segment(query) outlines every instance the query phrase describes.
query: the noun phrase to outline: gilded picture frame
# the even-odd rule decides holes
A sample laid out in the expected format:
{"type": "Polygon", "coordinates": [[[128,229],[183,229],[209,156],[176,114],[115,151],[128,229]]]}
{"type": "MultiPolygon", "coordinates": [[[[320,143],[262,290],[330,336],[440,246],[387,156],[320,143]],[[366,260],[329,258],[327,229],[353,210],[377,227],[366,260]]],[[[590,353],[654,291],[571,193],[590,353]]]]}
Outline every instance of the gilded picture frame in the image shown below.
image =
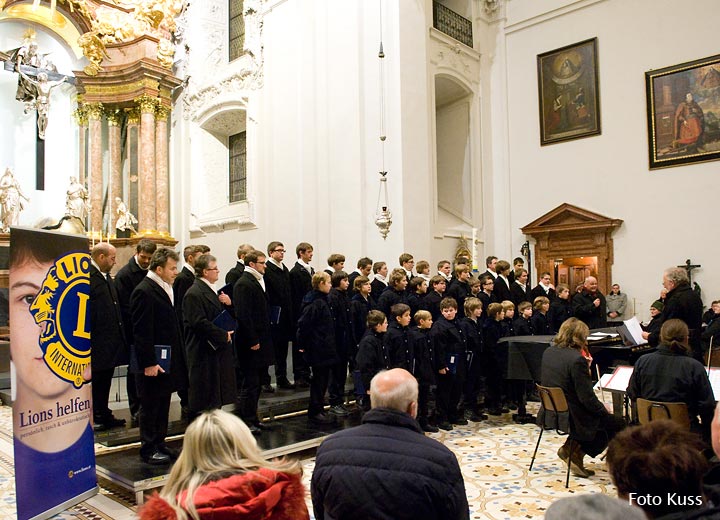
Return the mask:
{"type": "Polygon", "coordinates": [[[720,159],[720,54],[710,57],[646,72],[645,72],[649,153],[649,166],[651,170],[720,159]]]}
{"type": "Polygon", "coordinates": [[[579,42],[537,55],[540,128],[540,142],[542,146],[601,134],[600,98],[599,93],[597,48],[597,37],[579,42]]]}

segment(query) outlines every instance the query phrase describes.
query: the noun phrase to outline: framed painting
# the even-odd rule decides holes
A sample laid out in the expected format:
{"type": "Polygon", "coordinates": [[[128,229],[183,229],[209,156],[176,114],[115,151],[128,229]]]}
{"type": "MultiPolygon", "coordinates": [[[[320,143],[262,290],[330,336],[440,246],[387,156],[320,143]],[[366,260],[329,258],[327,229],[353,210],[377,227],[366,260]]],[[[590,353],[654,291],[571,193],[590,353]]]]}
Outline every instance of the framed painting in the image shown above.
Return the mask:
{"type": "Polygon", "coordinates": [[[537,55],[540,128],[540,140],[541,146],[601,134],[599,92],[597,63],[597,37],[537,55]]]}
{"type": "Polygon", "coordinates": [[[710,57],[661,69],[645,72],[649,149],[649,168],[655,169],[720,159],[720,54],[710,57]]]}

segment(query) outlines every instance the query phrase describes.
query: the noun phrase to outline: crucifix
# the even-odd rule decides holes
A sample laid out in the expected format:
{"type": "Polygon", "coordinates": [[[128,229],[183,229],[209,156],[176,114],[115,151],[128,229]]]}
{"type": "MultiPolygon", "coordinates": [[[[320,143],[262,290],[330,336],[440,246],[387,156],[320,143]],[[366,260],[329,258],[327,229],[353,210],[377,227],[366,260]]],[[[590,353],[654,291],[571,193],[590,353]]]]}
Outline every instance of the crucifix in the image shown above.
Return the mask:
{"type": "Polygon", "coordinates": [[[692,270],[698,268],[702,267],[701,266],[700,264],[692,264],[691,260],[687,259],[684,265],[682,265],[676,266],[685,269],[688,275],[689,283],[692,287],[692,270]]]}
{"type": "Polygon", "coordinates": [[[36,138],[36,189],[44,190],[45,151],[44,142],[45,132],[48,122],[48,115],[51,89],[67,81],[74,84],[74,78],[57,73],[56,67],[49,59],[47,54],[38,54],[38,47],[33,31],[29,30],[26,34],[23,45],[8,52],[10,59],[4,62],[5,70],[18,73],[18,85],[16,93],[16,99],[25,105],[24,113],[35,111],[37,131],[36,138]]]}

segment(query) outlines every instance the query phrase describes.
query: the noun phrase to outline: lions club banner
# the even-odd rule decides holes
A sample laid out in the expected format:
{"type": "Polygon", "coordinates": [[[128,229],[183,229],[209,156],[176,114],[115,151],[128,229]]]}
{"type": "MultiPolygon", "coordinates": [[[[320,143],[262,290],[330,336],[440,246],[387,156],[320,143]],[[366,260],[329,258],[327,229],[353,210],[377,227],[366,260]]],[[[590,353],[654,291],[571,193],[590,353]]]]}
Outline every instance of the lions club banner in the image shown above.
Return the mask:
{"type": "Polygon", "coordinates": [[[93,438],[91,392],[88,384],[90,377],[89,284],[90,258],[86,237],[31,229],[11,228],[9,288],[10,310],[10,345],[12,366],[13,420],[17,514],[19,520],[48,518],[97,492],[93,438]]]}

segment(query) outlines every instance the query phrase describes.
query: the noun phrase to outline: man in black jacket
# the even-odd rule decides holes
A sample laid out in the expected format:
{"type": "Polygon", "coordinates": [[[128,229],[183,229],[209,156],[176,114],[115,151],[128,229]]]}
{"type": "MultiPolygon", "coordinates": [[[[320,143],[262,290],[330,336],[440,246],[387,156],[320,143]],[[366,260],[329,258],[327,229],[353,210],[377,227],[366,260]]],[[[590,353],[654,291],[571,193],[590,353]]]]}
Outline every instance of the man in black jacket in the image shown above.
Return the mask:
{"type": "Polygon", "coordinates": [[[248,244],[241,244],[237,250],[237,256],[238,260],[235,266],[229,270],[225,277],[225,283],[234,285],[236,281],[240,278],[245,268],[244,259],[247,253],[254,250],[255,248],[248,244]]]}
{"type": "Polygon", "coordinates": [[[94,424],[95,432],[125,425],[126,420],[115,418],[108,406],[109,396],[114,369],[117,365],[120,356],[126,354],[127,346],[118,297],[114,282],[109,274],[116,261],[116,248],[107,242],[101,242],[92,249],[92,263],[90,269],[90,304],[91,342],[92,386],[94,424]]]}
{"type": "Polygon", "coordinates": [[[370,389],[372,408],[362,419],[362,425],[333,434],[322,443],[318,450],[311,485],[311,492],[315,518],[321,520],[328,518],[351,520],[373,518],[392,518],[398,520],[421,518],[428,520],[438,519],[449,520],[470,518],[463,478],[455,455],[446,447],[437,441],[425,436],[415,418],[417,413],[418,384],[414,377],[404,369],[397,368],[381,372],[372,379],[370,389]]]}
{"type": "MultiPolygon", "coordinates": [[[[141,239],[136,246],[136,254],[118,272],[115,278],[115,282],[126,336],[126,340],[129,345],[134,345],[133,328],[130,310],[130,302],[131,294],[140,282],[146,277],[152,256],[157,249],[157,245],[149,239],[141,239]]],[[[127,385],[128,403],[133,425],[136,425],[140,406],[135,375],[128,371],[126,381],[127,385]]]]}
{"type": "Polygon", "coordinates": [[[234,403],[236,398],[236,386],[231,332],[213,322],[231,303],[230,297],[226,294],[217,295],[215,284],[219,277],[216,258],[208,254],[200,256],[193,264],[197,275],[193,284],[185,294],[183,309],[185,339],[189,380],[188,419],[191,421],[203,411],[234,403]]]}
{"type": "Polygon", "coordinates": [[[259,420],[257,413],[260,390],[260,377],[273,362],[274,356],[270,326],[269,307],[264,278],[266,262],[266,254],[260,251],[250,251],[245,258],[245,269],[242,276],[235,284],[232,298],[237,324],[234,337],[237,365],[242,375],[237,410],[238,414],[248,426],[253,434],[259,434],[266,427],[259,420]]]}
{"type": "MultiPolygon", "coordinates": [[[[312,260],[314,252],[313,246],[306,242],[301,242],[296,247],[296,255],[298,260],[290,271],[290,279],[293,316],[295,320],[299,319],[301,313],[303,298],[313,290],[312,283],[312,278],[315,273],[314,268],[309,264],[312,260]]],[[[293,339],[292,350],[294,383],[297,388],[308,388],[310,379],[310,370],[303,352],[304,348],[299,341],[293,339]]]]}
{"type": "Polygon", "coordinates": [[[179,320],[174,308],[172,284],[177,274],[177,264],[179,257],[173,250],[162,248],[155,251],[150,262],[147,275],[138,285],[131,295],[130,304],[135,352],[141,372],[138,376],[138,387],[141,404],[140,419],[140,432],[141,442],[140,455],[143,461],[150,464],[167,464],[176,453],[165,445],[171,394],[176,385],[174,379],[177,375],[177,361],[172,353],[184,348],[179,320]],[[164,354],[170,357],[170,373],[161,366],[163,354],[158,354],[158,346],[168,346],[170,351],[164,354]]]}
{"type": "Polygon", "coordinates": [[[585,279],[583,288],[581,292],[574,295],[572,301],[574,316],[582,321],[591,329],[603,328],[607,326],[606,304],[605,296],[598,290],[598,281],[594,276],[589,276],[585,279]]]}
{"type": "MultiPolygon", "coordinates": [[[[692,356],[702,361],[701,329],[702,325],[702,301],[696,292],[690,287],[689,280],[686,270],[680,267],[673,267],[665,270],[663,274],[663,285],[667,292],[664,303],[664,307],[661,319],[661,324],[670,319],[679,319],[685,322],[689,329],[689,344],[692,349],[692,356]]],[[[659,342],[659,333],[649,334],[643,332],[643,337],[649,341],[650,345],[657,346],[659,342]]]]}
{"type": "Polygon", "coordinates": [[[274,241],[267,246],[268,255],[264,277],[270,306],[270,322],[275,361],[275,377],[278,388],[285,389],[294,389],[295,385],[290,382],[287,377],[287,367],[288,345],[294,335],[296,320],[293,315],[290,273],[286,266],[282,263],[286,251],[282,242],[274,241]]]}

